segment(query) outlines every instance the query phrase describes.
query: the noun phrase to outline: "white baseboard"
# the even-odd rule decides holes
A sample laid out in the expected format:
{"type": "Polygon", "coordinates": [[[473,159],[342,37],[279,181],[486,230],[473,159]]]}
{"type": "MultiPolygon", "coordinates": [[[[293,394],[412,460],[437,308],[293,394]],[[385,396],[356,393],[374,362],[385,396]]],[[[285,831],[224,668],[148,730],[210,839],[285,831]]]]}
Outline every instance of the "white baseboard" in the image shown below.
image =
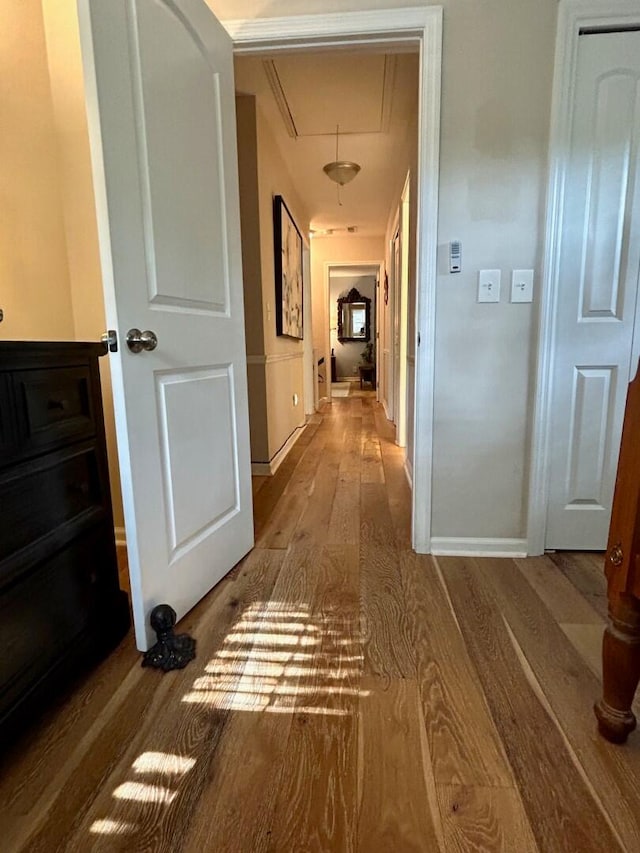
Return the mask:
{"type": "Polygon", "coordinates": [[[259,476],[270,476],[276,473],[276,472],[290,451],[302,434],[307,425],[298,426],[270,462],[251,462],[251,469],[252,475],[259,476]]]}
{"type": "Polygon", "coordinates": [[[498,557],[517,558],[527,557],[527,539],[495,538],[464,538],[431,537],[431,554],[438,556],[498,557]]]}
{"type": "Polygon", "coordinates": [[[115,526],[114,530],[115,534],[116,545],[126,547],[126,531],[124,527],[115,526]]]}
{"type": "Polygon", "coordinates": [[[322,404],[327,403],[331,400],[330,399],[329,397],[325,395],[318,400],[316,411],[319,411],[322,404]]]}
{"type": "Polygon", "coordinates": [[[413,474],[411,461],[409,457],[405,457],[404,466],[404,470],[409,486],[412,491],[413,488],[413,474]]]}

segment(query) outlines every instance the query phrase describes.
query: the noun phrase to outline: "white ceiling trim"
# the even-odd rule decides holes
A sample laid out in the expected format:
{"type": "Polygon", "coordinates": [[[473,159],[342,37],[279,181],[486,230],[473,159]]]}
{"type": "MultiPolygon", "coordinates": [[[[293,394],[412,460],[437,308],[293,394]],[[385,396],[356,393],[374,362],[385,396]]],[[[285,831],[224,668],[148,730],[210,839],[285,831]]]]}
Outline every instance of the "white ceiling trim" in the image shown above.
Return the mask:
{"type": "Polygon", "coordinates": [[[268,82],[287,132],[291,138],[298,138],[298,133],[288,101],[274,62],[272,59],[264,59],[263,66],[268,82]]]}
{"type": "Polygon", "coordinates": [[[393,41],[395,37],[399,42],[423,37],[425,29],[430,22],[441,19],[442,7],[407,7],[392,10],[392,17],[387,10],[378,10],[300,16],[227,20],[221,22],[233,40],[235,53],[255,53],[267,50],[289,49],[302,39],[325,46],[336,45],[336,37],[342,45],[346,36],[365,43],[371,39],[393,41]]]}
{"type": "Polygon", "coordinates": [[[385,133],[389,132],[392,109],[392,103],[396,71],[397,67],[397,57],[394,55],[385,55],[385,62],[381,116],[381,124],[380,131],[385,133]]]}

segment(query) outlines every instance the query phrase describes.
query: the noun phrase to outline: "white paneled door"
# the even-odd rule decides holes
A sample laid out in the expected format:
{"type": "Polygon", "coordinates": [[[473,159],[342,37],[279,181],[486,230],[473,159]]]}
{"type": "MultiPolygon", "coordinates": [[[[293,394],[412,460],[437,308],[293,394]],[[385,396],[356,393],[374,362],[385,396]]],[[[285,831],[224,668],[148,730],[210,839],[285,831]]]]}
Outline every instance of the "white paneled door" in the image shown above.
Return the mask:
{"type": "Polygon", "coordinates": [[[79,0],[80,22],[108,325],[118,333],[119,348],[111,360],[137,647],[145,650],[154,639],[148,625],[149,611],[158,603],[168,602],[181,618],[252,546],[253,540],[233,72],[231,39],[202,0],[79,0]],[[126,342],[131,329],[155,332],[158,347],[132,352],[126,342]]]}
{"type": "Polygon", "coordinates": [[[552,400],[550,495],[545,546],[550,549],[604,549],[606,545],[627,388],[638,360],[634,347],[640,261],[640,31],[581,35],[579,39],[576,88],[573,100],[571,147],[562,223],[552,400]]]}

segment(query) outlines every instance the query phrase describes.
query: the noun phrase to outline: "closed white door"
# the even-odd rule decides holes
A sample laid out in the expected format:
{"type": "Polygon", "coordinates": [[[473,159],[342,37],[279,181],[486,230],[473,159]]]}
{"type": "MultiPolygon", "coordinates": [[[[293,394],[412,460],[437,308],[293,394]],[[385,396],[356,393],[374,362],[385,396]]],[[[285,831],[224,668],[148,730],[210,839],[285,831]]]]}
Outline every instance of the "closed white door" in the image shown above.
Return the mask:
{"type": "Polygon", "coordinates": [[[181,618],[253,545],[245,344],[244,339],[232,42],[203,0],[79,0],[81,34],[108,325],[118,333],[119,349],[111,357],[118,440],[137,645],[143,651],[155,640],[148,626],[149,611],[158,603],[169,603],[181,618]],[[155,332],[157,348],[132,352],[127,345],[127,332],[134,328],[155,332]]]}
{"type": "Polygon", "coordinates": [[[573,100],[571,147],[563,211],[552,401],[550,494],[547,522],[546,547],[550,549],[605,549],[608,532],[627,387],[637,362],[634,345],[640,254],[640,31],[581,35],[579,39],[576,91],[573,100]]]}

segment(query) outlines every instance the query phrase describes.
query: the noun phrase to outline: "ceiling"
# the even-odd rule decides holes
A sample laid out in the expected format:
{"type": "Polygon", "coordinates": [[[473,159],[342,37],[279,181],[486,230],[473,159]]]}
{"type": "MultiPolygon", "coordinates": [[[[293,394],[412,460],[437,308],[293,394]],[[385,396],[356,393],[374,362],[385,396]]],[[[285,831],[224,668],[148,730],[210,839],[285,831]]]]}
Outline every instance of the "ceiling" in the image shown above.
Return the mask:
{"type": "Polygon", "coordinates": [[[313,232],[324,235],[328,230],[341,235],[351,232],[363,236],[384,234],[391,203],[398,194],[408,166],[407,151],[411,133],[417,133],[418,54],[414,53],[384,54],[378,52],[329,52],[301,53],[263,57],[244,56],[235,58],[236,92],[256,95],[257,104],[273,133],[301,199],[306,206],[313,232]],[[322,169],[325,164],[336,159],[353,160],[362,166],[361,171],[352,182],[340,189],[340,205],[337,185],[328,179],[322,169]],[[336,129],[339,125],[338,154],[336,158],[336,129]]]}

